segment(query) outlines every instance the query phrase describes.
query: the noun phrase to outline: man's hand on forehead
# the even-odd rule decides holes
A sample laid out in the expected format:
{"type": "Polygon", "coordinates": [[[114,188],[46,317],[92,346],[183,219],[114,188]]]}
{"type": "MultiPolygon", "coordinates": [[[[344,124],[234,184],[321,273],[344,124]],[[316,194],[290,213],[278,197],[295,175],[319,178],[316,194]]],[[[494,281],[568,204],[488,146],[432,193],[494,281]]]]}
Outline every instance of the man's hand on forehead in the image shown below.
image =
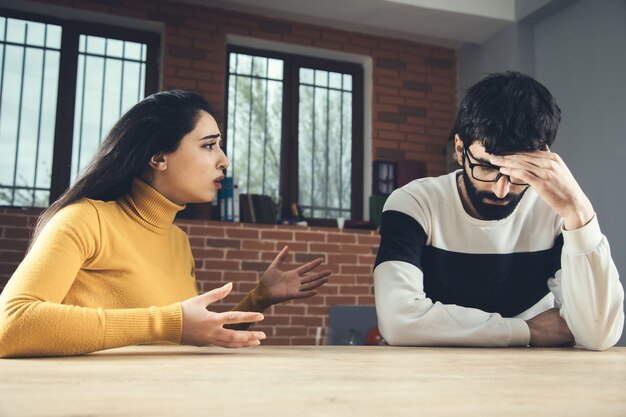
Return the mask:
{"type": "Polygon", "coordinates": [[[522,152],[506,155],[489,155],[489,162],[500,167],[500,172],[506,175],[521,179],[535,189],[539,196],[563,218],[565,230],[575,230],[587,224],[593,217],[594,211],[590,201],[584,193],[566,165],[559,155],[547,149],[543,150],[522,152]]]}

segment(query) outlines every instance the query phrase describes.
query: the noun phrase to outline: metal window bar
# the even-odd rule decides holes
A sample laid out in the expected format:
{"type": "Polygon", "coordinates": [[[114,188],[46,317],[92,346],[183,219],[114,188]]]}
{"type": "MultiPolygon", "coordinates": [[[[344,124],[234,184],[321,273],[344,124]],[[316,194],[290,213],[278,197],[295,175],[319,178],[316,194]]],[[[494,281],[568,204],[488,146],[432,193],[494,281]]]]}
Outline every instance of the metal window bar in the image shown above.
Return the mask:
{"type": "MultiPolygon", "coordinates": [[[[268,85],[269,81],[266,77],[265,82],[265,92],[264,121],[264,132],[263,155],[263,163],[262,186],[262,194],[265,195],[266,170],[267,161],[266,157],[267,139],[267,126],[268,104],[268,85]]],[[[266,69],[265,73],[267,77],[269,73],[269,59],[265,59],[266,69]]]]}
{"type": "MultiPolygon", "coordinates": [[[[314,204],[313,197],[314,199],[315,174],[315,166],[316,132],[316,114],[315,110],[316,106],[316,87],[314,86],[312,90],[312,140],[311,165],[311,187],[310,191],[311,193],[310,197],[311,217],[314,217],[314,213],[313,208],[314,204]]],[[[315,71],[314,73],[314,81],[315,79],[315,71]]]]}
{"type": "MultiPolygon", "coordinates": [[[[21,81],[19,97],[18,102],[18,116],[17,125],[16,140],[15,159],[13,179],[14,186],[17,182],[17,178],[19,149],[21,129],[22,109],[23,94],[24,86],[26,55],[26,48],[24,48],[22,52],[22,58],[21,81]]],[[[28,44],[27,43],[28,26],[26,24],[24,32],[24,45],[28,44]]],[[[11,199],[11,206],[13,206],[15,201],[15,189],[13,189],[11,199]]]]}
{"type": "Polygon", "coordinates": [[[228,132],[228,155],[230,162],[229,172],[231,176],[236,177],[237,173],[241,172],[238,183],[240,192],[245,193],[271,194],[274,199],[278,197],[273,189],[275,172],[271,152],[272,136],[270,115],[270,90],[274,91],[276,81],[283,83],[279,76],[270,76],[270,58],[263,56],[256,56],[242,53],[230,52],[228,60],[229,64],[228,73],[229,77],[228,132]],[[250,67],[246,70],[242,64],[242,57],[250,59],[250,67]],[[265,76],[257,75],[265,70],[265,76]],[[246,110],[248,118],[246,122],[246,110]],[[248,81],[249,85],[243,82],[248,81]]]}
{"type": "Polygon", "coordinates": [[[340,212],[343,209],[342,205],[343,201],[343,175],[342,171],[343,165],[343,110],[344,112],[343,104],[344,100],[343,91],[343,85],[344,77],[342,74],[341,79],[341,88],[342,92],[340,94],[340,130],[339,141],[340,151],[338,163],[339,163],[339,179],[340,183],[339,188],[339,208],[340,212]]]}
{"type": "MultiPolygon", "coordinates": [[[[325,217],[328,217],[329,213],[328,212],[329,185],[329,178],[330,156],[329,141],[330,121],[329,117],[330,97],[330,92],[328,88],[326,88],[326,142],[325,163],[326,167],[325,174],[325,204],[326,208],[325,213],[325,217]]],[[[327,78],[328,80],[328,73],[327,78]]]]}
{"type": "Polygon", "coordinates": [[[105,41],[105,50],[104,54],[105,56],[102,62],[103,72],[102,77],[102,85],[100,93],[100,110],[98,132],[98,143],[101,143],[102,139],[102,135],[104,112],[104,103],[106,82],[107,62],[107,54],[109,41],[107,38],[105,41]]]}
{"type": "MultiPolygon", "coordinates": [[[[324,175],[326,187],[322,190],[324,205],[315,204],[315,174],[310,179],[311,184],[310,195],[306,196],[310,203],[301,205],[302,210],[310,210],[307,214],[313,217],[332,217],[333,212],[346,213],[351,214],[351,207],[345,208],[343,203],[344,185],[344,178],[343,161],[345,149],[344,144],[345,139],[344,118],[345,102],[352,95],[352,91],[348,90],[344,82],[345,73],[341,75],[341,87],[331,87],[329,80],[327,86],[318,85],[315,76],[313,82],[299,82],[300,87],[310,87],[313,91],[312,96],[311,119],[314,127],[312,130],[312,148],[310,165],[311,167],[311,172],[315,172],[316,163],[315,159],[316,155],[316,151],[319,146],[318,137],[320,133],[315,127],[317,126],[316,115],[317,96],[319,91],[321,98],[326,92],[326,128],[325,137],[326,151],[324,157],[326,167],[324,175]],[[339,143],[334,145],[339,145],[338,168],[339,173],[338,204],[339,207],[335,207],[329,202],[331,198],[330,175],[331,164],[330,159],[330,138],[331,134],[330,127],[330,91],[335,91],[340,93],[339,104],[340,109],[339,116],[339,135],[337,139],[339,143]]],[[[311,68],[316,75],[321,70],[315,70],[311,68]]],[[[301,195],[301,200],[306,197],[301,195]]]]}
{"type": "MultiPolygon", "coordinates": [[[[232,119],[233,123],[232,146],[232,163],[231,167],[232,177],[235,178],[235,171],[236,165],[235,161],[236,153],[236,148],[234,145],[234,141],[236,137],[237,110],[238,108],[237,104],[238,94],[238,80],[239,78],[236,74],[234,77],[235,81],[234,94],[234,113],[232,119]]],[[[237,71],[238,67],[239,54],[235,54],[235,68],[237,71]]],[[[248,191],[246,187],[246,194],[248,191]]]]}
{"type": "Polygon", "coordinates": [[[254,71],[254,58],[250,64],[250,104],[248,112],[248,174],[246,177],[246,186],[249,192],[250,186],[250,159],[252,156],[251,148],[252,150],[252,105],[253,101],[252,90],[252,74],[254,71]]]}
{"type": "MultiPolygon", "coordinates": [[[[34,188],[37,184],[37,177],[39,162],[40,141],[41,137],[41,129],[43,110],[44,81],[45,80],[44,73],[45,75],[46,57],[47,52],[45,50],[43,54],[41,74],[40,94],[39,101],[38,116],[37,135],[35,157],[33,184],[34,188]]],[[[46,43],[47,37],[48,25],[46,24],[44,28],[44,44],[46,43]]],[[[34,204],[36,190],[33,188],[31,200],[34,204]]]]}
{"type": "Polygon", "coordinates": [[[43,23],[43,46],[28,41],[29,23],[37,23],[23,20],[4,17],[0,17],[4,24],[3,39],[0,43],[2,50],[2,59],[0,65],[0,116],[2,112],[2,98],[5,91],[5,83],[7,47],[12,46],[20,49],[22,54],[21,61],[21,68],[19,72],[19,89],[17,109],[17,122],[15,138],[16,142],[12,178],[11,184],[0,184],[0,190],[6,191],[4,202],[12,206],[16,204],[19,191],[25,191],[21,195],[20,205],[34,207],[38,205],[37,192],[49,192],[51,188],[37,185],[41,153],[40,152],[42,131],[43,99],[45,87],[46,65],[46,59],[49,52],[60,52],[60,48],[49,46],[49,26],[57,26],[43,23]],[[24,115],[24,90],[26,82],[26,64],[28,51],[37,51],[41,51],[42,64],[39,85],[39,97],[29,97],[28,101],[38,104],[37,122],[34,133],[35,138],[35,152],[32,182],[32,186],[28,185],[18,185],[19,165],[19,158],[23,133],[22,122],[24,115]],[[21,42],[10,41],[7,39],[9,22],[24,22],[24,36],[21,42]]]}
{"type": "MultiPolygon", "coordinates": [[[[81,97],[77,100],[76,117],[77,121],[74,140],[76,142],[74,150],[76,154],[75,165],[72,169],[74,175],[73,182],[84,167],[85,159],[89,160],[92,155],[84,155],[84,149],[87,145],[86,141],[90,139],[93,143],[102,144],[104,130],[110,127],[105,125],[105,117],[118,119],[124,111],[124,88],[129,78],[125,71],[127,63],[134,63],[139,64],[139,78],[137,84],[136,102],[143,98],[144,94],[146,67],[146,55],[147,45],[140,42],[140,59],[129,58],[126,53],[128,45],[135,42],[122,41],[122,57],[109,55],[109,43],[112,39],[86,35],[81,35],[81,46],[79,50],[79,65],[83,68],[79,73],[81,87],[77,91],[77,95],[81,97]],[[87,122],[85,118],[85,109],[89,94],[87,83],[87,79],[90,75],[88,65],[88,58],[101,58],[102,62],[101,70],[102,78],[99,91],[91,92],[98,95],[94,97],[99,103],[96,125],[97,138],[89,138],[84,132],[87,122]],[[107,72],[113,62],[121,62],[119,104],[113,107],[114,114],[107,113],[105,107],[105,93],[110,83],[107,82],[107,72]],[[104,53],[94,53],[92,42],[101,38],[104,42],[104,53]]],[[[113,103],[118,101],[113,97],[113,103]]]]}

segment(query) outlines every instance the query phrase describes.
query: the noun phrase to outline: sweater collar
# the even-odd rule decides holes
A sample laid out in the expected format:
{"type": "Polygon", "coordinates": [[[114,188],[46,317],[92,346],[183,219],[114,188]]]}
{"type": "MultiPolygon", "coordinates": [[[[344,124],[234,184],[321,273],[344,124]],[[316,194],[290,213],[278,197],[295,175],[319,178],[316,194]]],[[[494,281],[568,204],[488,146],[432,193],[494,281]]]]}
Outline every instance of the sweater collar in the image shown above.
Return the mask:
{"type": "Polygon", "coordinates": [[[120,200],[120,204],[127,214],[146,228],[157,233],[164,232],[170,228],[178,211],[184,210],[185,206],[176,204],[165,197],[141,179],[135,178],[132,183],[130,193],[123,196],[120,200]]]}

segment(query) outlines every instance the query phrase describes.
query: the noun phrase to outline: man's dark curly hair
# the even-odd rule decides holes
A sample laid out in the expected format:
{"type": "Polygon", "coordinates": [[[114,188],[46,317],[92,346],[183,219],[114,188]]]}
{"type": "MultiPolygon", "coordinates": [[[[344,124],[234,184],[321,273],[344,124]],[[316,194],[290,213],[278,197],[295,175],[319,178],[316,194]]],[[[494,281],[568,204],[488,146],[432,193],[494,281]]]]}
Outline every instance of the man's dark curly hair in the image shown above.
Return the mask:
{"type": "Polygon", "coordinates": [[[471,87],[467,92],[460,105],[450,139],[457,133],[467,148],[476,141],[482,144],[487,152],[493,154],[502,154],[520,151],[544,149],[553,144],[561,118],[561,112],[554,98],[544,86],[532,78],[519,72],[507,71],[508,72],[491,74],[471,87]]]}

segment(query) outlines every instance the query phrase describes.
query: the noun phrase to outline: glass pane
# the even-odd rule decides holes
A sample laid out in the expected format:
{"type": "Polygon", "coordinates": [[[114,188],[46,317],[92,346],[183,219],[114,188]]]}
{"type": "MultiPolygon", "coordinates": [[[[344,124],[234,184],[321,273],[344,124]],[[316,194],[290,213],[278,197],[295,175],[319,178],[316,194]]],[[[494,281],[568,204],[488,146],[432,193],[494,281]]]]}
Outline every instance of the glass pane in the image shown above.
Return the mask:
{"type": "Polygon", "coordinates": [[[325,87],[328,85],[328,72],[326,71],[319,70],[315,70],[315,85],[325,87]]]}
{"type": "Polygon", "coordinates": [[[303,84],[314,84],[314,70],[306,68],[300,68],[300,83],[303,84]]]}
{"type": "Polygon", "coordinates": [[[145,48],[145,44],[139,44],[117,40],[81,35],[80,40],[81,45],[85,41],[86,52],[79,53],[76,96],[76,106],[74,120],[74,133],[72,155],[71,183],[73,183],[92,158],[101,142],[118,119],[131,107],[144,97],[145,73],[145,61],[140,63],[123,58],[129,50],[135,59],[145,48]],[[95,52],[105,57],[87,55],[95,52]]]}
{"type": "Polygon", "coordinates": [[[242,54],[238,54],[237,60],[238,64],[237,65],[237,69],[236,73],[239,74],[245,75],[249,75],[251,74],[252,66],[252,57],[247,55],[242,54]]]}
{"type": "Polygon", "coordinates": [[[23,44],[25,42],[26,32],[26,26],[27,22],[22,20],[14,19],[9,18],[7,22],[7,36],[6,41],[10,42],[23,44]]]}
{"type": "Polygon", "coordinates": [[[97,37],[93,36],[87,36],[86,47],[86,52],[91,54],[104,55],[106,46],[106,38],[97,37]]]}
{"type": "Polygon", "coordinates": [[[253,57],[241,54],[231,53],[229,57],[229,75],[227,141],[227,152],[230,163],[228,175],[233,176],[239,187],[239,193],[260,194],[271,196],[278,203],[280,180],[280,156],[282,132],[282,104],[283,84],[282,80],[269,80],[250,77],[264,77],[272,73],[272,76],[282,76],[282,61],[274,59],[273,68],[269,69],[271,61],[264,57],[253,57]]]}
{"type": "Polygon", "coordinates": [[[263,57],[253,57],[253,70],[252,74],[256,76],[262,77],[266,77],[267,71],[267,59],[263,57]]]}
{"type": "Polygon", "coordinates": [[[125,52],[124,57],[127,59],[138,60],[142,60],[141,51],[142,44],[133,42],[125,42],[125,52]]]}
{"type": "Polygon", "coordinates": [[[27,25],[28,29],[27,38],[27,44],[35,46],[45,46],[45,24],[37,22],[29,22],[27,25]]]}
{"type": "Polygon", "coordinates": [[[329,87],[339,89],[343,88],[342,87],[342,74],[331,72],[329,75],[329,87]]]}
{"type": "Polygon", "coordinates": [[[352,91],[352,75],[348,74],[344,74],[343,77],[343,89],[347,91],[352,91]]]}
{"type": "Polygon", "coordinates": [[[3,17],[0,17],[0,41],[4,41],[6,25],[6,21],[7,19],[3,17]]]}
{"type": "Polygon", "coordinates": [[[324,218],[335,218],[339,217],[350,218],[351,210],[351,126],[352,120],[351,93],[340,91],[343,74],[332,73],[316,70],[315,75],[315,84],[325,84],[330,78],[331,86],[338,89],[300,85],[299,120],[299,198],[305,216],[324,218]]]}
{"type": "Polygon", "coordinates": [[[61,40],[62,34],[60,26],[52,25],[47,25],[47,33],[46,46],[50,48],[60,49],[61,45],[61,40]]]}
{"type": "MultiPolygon", "coordinates": [[[[51,180],[52,157],[54,137],[59,68],[59,52],[41,49],[46,40],[44,24],[13,19],[0,19],[7,22],[6,31],[11,33],[12,40],[22,45],[7,45],[0,40],[0,83],[2,90],[0,101],[0,152],[3,156],[3,162],[0,166],[0,205],[44,207],[48,205],[48,197],[51,180]],[[26,46],[25,41],[40,48],[26,46]]],[[[60,34],[60,27],[48,24],[49,32],[60,34]]]]}
{"type": "Polygon", "coordinates": [[[269,59],[268,78],[270,78],[276,80],[282,80],[283,78],[283,62],[282,60],[274,59],[269,59]]]}
{"type": "Polygon", "coordinates": [[[106,39],[106,46],[107,56],[112,57],[117,57],[122,58],[124,55],[124,50],[125,46],[123,41],[115,39],[106,39]]]}

